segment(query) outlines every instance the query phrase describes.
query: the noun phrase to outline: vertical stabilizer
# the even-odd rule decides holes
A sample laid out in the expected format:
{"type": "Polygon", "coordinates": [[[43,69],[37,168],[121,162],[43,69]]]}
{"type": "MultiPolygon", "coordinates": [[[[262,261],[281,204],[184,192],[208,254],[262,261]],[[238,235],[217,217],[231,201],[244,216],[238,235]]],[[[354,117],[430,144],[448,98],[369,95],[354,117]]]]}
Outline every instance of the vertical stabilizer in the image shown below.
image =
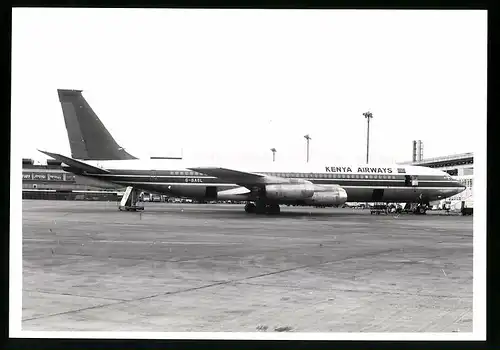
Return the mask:
{"type": "Polygon", "coordinates": [[[122,148],[117,143],[87,102],[82,94],[82,90],[66,90],[58,89],[59,99],[61,103],[73,159],[74,158],[84,160],[114,160],[137,159],[122,148]]]}

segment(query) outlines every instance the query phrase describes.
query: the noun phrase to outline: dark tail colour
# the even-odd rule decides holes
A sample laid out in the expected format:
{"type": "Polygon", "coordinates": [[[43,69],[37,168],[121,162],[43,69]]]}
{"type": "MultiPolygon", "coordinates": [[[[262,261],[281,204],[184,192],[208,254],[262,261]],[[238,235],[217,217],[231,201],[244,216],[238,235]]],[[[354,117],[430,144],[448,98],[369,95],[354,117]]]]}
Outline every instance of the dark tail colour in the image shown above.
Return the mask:
{"type": "Polygon", "coordinates": [[[58,89],[59,99],[61,103],[73,159],[74,158],[84,160],[116,160],[137,159],[119,146],[82,95],[82,90],[66,90],[58,89]]]}

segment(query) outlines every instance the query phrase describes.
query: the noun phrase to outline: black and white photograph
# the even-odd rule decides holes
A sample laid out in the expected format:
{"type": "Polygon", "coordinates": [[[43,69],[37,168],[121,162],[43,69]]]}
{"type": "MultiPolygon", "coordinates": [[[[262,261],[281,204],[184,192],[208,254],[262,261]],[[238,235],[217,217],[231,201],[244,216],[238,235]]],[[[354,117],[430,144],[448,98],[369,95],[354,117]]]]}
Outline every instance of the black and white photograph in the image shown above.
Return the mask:
{"type": "Polygon", "coordinates": [[[10,297],[10,335],[32,338],[236,339],[407,340],[484,340],[486,336],[486,187],[487,10],[184,9],[173,8],[13,8],[12,17],[10,297]]]}

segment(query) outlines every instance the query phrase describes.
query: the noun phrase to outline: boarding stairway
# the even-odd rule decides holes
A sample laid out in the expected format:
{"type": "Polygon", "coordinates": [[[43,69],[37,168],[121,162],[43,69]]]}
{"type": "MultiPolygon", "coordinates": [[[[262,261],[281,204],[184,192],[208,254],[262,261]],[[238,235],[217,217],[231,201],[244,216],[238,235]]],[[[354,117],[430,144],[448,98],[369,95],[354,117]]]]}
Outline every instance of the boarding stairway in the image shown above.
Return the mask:
{"type": "Polygon", "coordinates": [[[138,191],[131,186],[128,186],[120,202],[119,206],[119,210],[122,211],[133,211],[144,210],[144,206],[138,204],[139,199],[139,195],[138,191]]]}

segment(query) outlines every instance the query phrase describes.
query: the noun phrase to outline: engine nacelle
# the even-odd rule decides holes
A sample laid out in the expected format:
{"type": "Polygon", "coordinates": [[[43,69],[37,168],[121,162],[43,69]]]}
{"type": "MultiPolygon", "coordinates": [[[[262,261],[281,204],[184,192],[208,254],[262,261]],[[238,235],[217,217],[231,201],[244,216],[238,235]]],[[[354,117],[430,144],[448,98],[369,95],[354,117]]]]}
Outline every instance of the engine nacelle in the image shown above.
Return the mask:
{"type": "Polygon", "coordinates": [[[346,191],[342,188],[337,188],[330,191],[315,192],[311,198],[307,200],[307,203],[313,205],[340,205],[344,204],[347,200],[347,195],[346,191]]]}
{"type": "Polygon", "coordinates": [[[266,197],[270,199],[281,200],[303,200],[311,198],[315,193],[315,186],[311,183],[306,183],[304,184],[278,184],[266,185],[265,189],[266,193],[266,197]]]}

